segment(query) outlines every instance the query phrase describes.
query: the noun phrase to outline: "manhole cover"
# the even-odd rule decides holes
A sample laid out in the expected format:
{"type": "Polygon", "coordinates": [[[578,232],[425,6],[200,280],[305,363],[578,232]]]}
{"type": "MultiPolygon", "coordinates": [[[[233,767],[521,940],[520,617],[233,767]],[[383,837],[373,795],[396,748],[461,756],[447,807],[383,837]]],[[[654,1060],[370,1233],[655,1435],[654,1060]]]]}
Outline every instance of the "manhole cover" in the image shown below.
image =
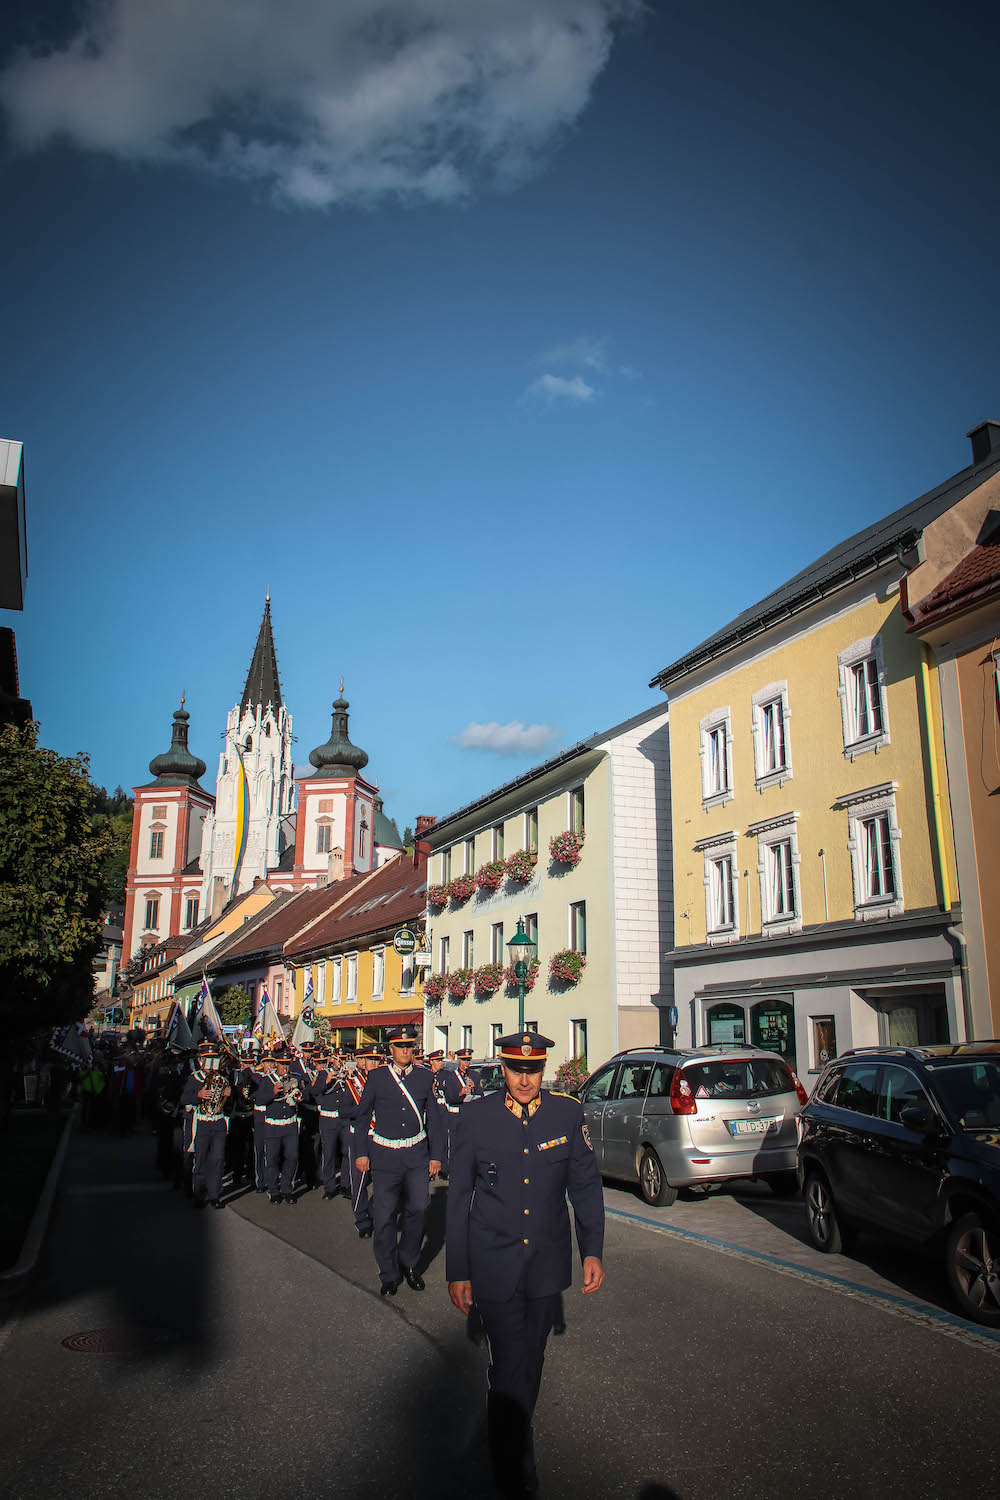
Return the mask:
{"type": "Polygon", "coordinates": [[[129,1352],[134,1346],[134,1341],[124,1334],[111,1329],[101,1329],[73,1334],[62,1340],[62,1344],[68,1351],[89,1354],[100,1354],[129,1352]]]}

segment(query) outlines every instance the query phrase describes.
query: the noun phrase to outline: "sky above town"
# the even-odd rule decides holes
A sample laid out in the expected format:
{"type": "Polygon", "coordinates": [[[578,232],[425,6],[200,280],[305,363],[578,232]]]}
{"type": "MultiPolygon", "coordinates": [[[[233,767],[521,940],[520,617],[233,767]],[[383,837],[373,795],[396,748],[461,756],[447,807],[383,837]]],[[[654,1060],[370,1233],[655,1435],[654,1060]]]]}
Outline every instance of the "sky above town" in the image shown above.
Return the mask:
{"type": "Polygon", "coordinates": [[[969,464],[968,428],[1000,413],[997,360],[998,30],[995,5],[719,0],[713,5],[605,0],[115,0],[59,5],[13,0],[0,21],[0,167],[5,201],[2,436],[24,441],[29,574],[24,614],[0,613],[16,629],[22,689],[52,748],[89,751],[98,783],[138,785],[170,737],[171,714],[185,691],[192,749],[215,771],[227,711],[240,696],[269,588],[281,678],[301,765],[330,732],[330,705],[343,675],[352,729],[401,829],[420,813],[442,814],[657,701],[649,678],[827,548],[969,464]]]}

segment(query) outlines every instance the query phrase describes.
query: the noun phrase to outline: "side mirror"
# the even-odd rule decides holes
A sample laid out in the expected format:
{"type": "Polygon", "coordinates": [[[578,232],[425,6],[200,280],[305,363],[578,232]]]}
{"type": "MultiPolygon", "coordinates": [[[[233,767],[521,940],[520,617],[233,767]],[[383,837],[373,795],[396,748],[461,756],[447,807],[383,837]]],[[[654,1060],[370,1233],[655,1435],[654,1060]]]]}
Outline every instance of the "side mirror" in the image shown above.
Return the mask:
{"type": "Polygon", "coordinates": [[[902,1110],[899,1117],[900,1123],[906,1128],[916,1133],[927,1135],[935,1130],[937,1122],[932,1110],[927,1105],[914,1105],[902,1110]]]}

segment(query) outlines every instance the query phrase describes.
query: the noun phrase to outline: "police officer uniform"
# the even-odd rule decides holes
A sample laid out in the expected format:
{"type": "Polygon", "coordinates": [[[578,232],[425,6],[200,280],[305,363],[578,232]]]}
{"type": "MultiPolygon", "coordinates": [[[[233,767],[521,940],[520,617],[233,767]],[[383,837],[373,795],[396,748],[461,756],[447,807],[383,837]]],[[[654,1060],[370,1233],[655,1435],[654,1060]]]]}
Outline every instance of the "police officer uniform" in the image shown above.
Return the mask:
{"type": "MultiPolygon", "coordinates": [[[[367,1157],[371,1163],[374,1221],[374,1249],[384,1295],[394,1295],[404,1277],[414,1290],[424,1289],[417,1268],[429,1198],[429,1162],[441,1162],[443,1146],[440,1112],[433,1094],[431,1072],[408,1065],[400,1070],[392,1061],[368,1074],[358,1107],[353,1146],[354,1159],[367,1157]],[[402,1208],[401,1225],[397,1238],[397,1215],[402,1208]]],[[[389,1043],[415,1041],[415,1032],[405,1025],[388,1032],[389,1043]]]]}
{"type": "MultiPolygon", "coordinates": [[[[567,1199],[572,1203],[581,1258],[602,1256],[604,1217],[602,1186],[578,1099],[545,1090],[524,1107],[502,1089],[460,1110],[452,1157],[447,1209],[446,1272],[449,1283],[468,1281],[490,1344],[488,1412],[489,1443],[498,1485],[506,1496],[529,1496],[537,1488],[531,1440],[531,1421],[540,1383],[546,1341],[557,1312],[560,1294],[572,1281],[572,1244],[567,1199]]],[[[552,1041],[525,1031],[500,1039],[500,1057],[510,1066],[541,1070],[552,1041]]]]}

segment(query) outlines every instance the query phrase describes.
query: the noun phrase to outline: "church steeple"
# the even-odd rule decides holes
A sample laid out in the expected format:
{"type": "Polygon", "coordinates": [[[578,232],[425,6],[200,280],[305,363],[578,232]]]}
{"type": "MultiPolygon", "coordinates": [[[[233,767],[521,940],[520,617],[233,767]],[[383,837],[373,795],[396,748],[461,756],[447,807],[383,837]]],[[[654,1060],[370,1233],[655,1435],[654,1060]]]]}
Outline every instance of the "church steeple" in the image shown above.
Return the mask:
{"type": "Polygon", "coordinates": [[[149,769],[159,785],[188,785],[197,787],[199,777],[205,774],[206,764],[199,758],[191,754],[188,747],[188,725],[190,717],[184,707],[183,693],[180,707],[174,714],[171,746],[167,751],[155,757],[149,764],[149,769]]]}
{"type": "Polygon", "coordinates": [[[265,608],[257,640],[246,681],[240,706],[241,717],[249,707],[259,706],[263,711],[269,704],[276,717],[282,703],[282,699],[273,636],[270,608],[270,596],[268,592],[265,601],[265,608]]]}
{"type": "Polygon", "coordinates": [[[333,776],[356,775],[369,762],[367,752],[351,743],[348,734],[348,714],[349,704],[343,695],[343,679],[341,679],[339,698],[333,702],[332,726],[330,739],[323,745],[310,751],[309,760],[321,776],[333,776]]]}

